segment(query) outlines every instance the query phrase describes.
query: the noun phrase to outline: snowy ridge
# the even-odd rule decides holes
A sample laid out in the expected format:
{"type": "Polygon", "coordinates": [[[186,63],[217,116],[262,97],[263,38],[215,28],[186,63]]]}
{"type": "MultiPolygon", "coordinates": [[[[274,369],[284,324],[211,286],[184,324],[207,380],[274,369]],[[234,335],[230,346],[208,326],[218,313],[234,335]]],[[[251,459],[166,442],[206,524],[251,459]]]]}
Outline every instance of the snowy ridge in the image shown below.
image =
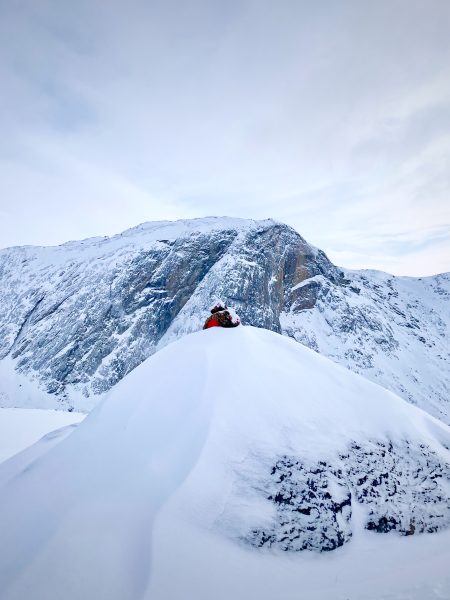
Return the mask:
{"type": "MultiPolygon", "coordinates": [[[[277,330],[280,299],[277,285],[268,293],[266,281],[279,271],[284,255],[291,256],[293,270],[297,254],[305,255],[314,271],[316,258],[304,240],[290,228],[272,221],[254,221],[224,217],[145,224],[111,238],[93,239],[52,248],[12,248],[0,252],[0,358],[8,358],[15,366],[4,374],[11,381],[16,370],[39,384],[36,405],[55,406],[89,411],[99,400],[102,394],[155,351],[174,320],[189,300],[198,295],[205,278],[215,285],[202,296],[202,307],[195,319],[204,319],[213,297],[234,295],[234,303],[244,318],[253,313],[252,324],[277,330]],[[42,390],[51,396],[42,400],[42,390]]],[[[3,406],[22,406],[26,401],[19,388],[13,396],[3,389],[3,406]]]]}
{"type": "Polygon", "coordinates": [[[28,409],[0,408],[0,463],[27,448],[38,441],[45,435],[68,425],[72,426],[83,420],[84,414],[72,412],[40,409],[28,409]]]}
{"type": "Polygon", "coordinates": [[[350,271],[333,266],[323,252],[313,247],[291,228],[272,220],[259,221],[213,217],[173,222],[146,223],[109,238],[95,238],[51,248],[13,248],[0,251],[0,405],[90,410],[112,386],[159,348],[202,327],[212,301],[219,297],[236,309],[243,323],[281,332],[395,392],[450,424],[450,354],[448,345],[450,322],[450,274],[426,278],[402,278],[375,271],[350,271]]]}
{"type": "Polygon", "coordinates": [[[377,271],[353,271],[343,270],[346,285],[334,285],[325,278],[311,278],[301,284],[306,298],[309,289],[315,300],[314,309],[302,310],[303,297],[282,313],[280,319],[284,333],[307,345],[318,352],[390,389],[448,423],[450,422],[450,273],[423,278],[396,277],[377,271]]]}
{"type": "MultiPolygon", "coordinates": [[[[90,598],[165,600],[178,597],[173,567],[183,580],[184,561],[201,573],[205,564],[222,564],[220,578],[240,581],[222,558],[232,551],[244,572],[256,557],[277,583],[277,588],[294,598],[301,580],[287,588],[277,574],[277,562],[290,559],[289,570],[296,573],[303,551],[338,553],[355,544],[356,554],[364,548],[366,535],[386,538],[399,535],[410,539],[450,528],[450,428],[395,395],[281,335],[248,326],[231,329],[212,329],[189,335],[156,353],[124,378],[95,410],[72,431],[50,436],[0,466],[0,525],[3,533],[0,551],[0,594],[4,600],[22,599],[31,588],[35,600],[61,597],[62,589],[66,600],[90,598]],[[286,558],[280,558],[276,551],[283,550],[286,558]],[[173,377],[173,365],[177,365],[177,377],[173,377]]],[[[251,581],[254,597],[274,598],[261,573],[251,581]]],[[[191,572],[183,596],[209,599],[208,593],[198,593],[198,576],[191,572]]],[[[230,597],[241,599],[249,593],[237,588],[230,597]]]]}

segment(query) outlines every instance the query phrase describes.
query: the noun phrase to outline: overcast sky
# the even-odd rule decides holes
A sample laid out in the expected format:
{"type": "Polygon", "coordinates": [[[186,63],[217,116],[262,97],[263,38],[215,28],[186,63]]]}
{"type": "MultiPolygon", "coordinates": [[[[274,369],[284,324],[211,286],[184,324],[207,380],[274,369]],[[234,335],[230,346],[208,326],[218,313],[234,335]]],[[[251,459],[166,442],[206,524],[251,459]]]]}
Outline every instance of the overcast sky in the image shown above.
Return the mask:
{"type": "Polygon", "coordinates": [[[450,0],[339,0],[203,0],[122,0],[15,0],[0,3],[0,247],[19,244],[56,244],[72,239],[116,233],[144,221],[220,215],[278,219],[295,227],[307,240],[325,250],[333,261],[343,266],[380,268],[397,274],[422,275],[450,270],[450,0]]]}

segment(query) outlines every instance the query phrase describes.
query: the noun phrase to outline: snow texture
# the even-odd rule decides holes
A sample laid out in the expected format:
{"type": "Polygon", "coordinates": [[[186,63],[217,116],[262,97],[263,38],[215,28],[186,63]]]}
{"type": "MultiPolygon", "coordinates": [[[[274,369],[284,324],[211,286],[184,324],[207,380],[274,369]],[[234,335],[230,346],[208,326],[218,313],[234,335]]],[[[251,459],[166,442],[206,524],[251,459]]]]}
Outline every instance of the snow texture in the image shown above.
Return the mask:
{"type": "Polygon", "coordinates": [[[450,424],[450,347],[449,343],[450,313],[450,273],[423,278],[395,277],[382,272],[342,270],[344,277],[338,286],[327,278],[312,277],[302,284],[300,297],[293,297],[291,304],[286,306],[280,316],[281,329],[283,333],[391,390],[450,424]]]}
{"type": "Polygon", "coordinates": [[[251,544],[260,547],[266,545],[284,550],[310,550],[329,551],[343,545],[352,535],[350,522],[351,518],[351,495],[340,470],[336,471],[324,461],[308,466],[304,465],[294,457],[284,456],[278,460],[271,471],[266,498],[276,505],[276,515],[270,529],[253,530],[246,540],[251,544]]]}
{"type": "Polygon", "coordinates": [[[59,428],[74,425],[82,421],[85,415],[80,413],[38,409],[28,409],[0,408],[0,462],[9,458],[33,444],[45,435],[59,428]]]}
{"type": "Polygon", "coordinates": [[[450,424],[450,353],[448,345],[450,317],[450,274],[421,278],[394,277],[377,271],[349,271],[333,266],[322,251],[315,249],[290,227],[271,220],[261,221],[212,217],[185,221],[147,223],[110,238],[95,238],[51,248],[25,247],[0,250],[0,406],[57,408],[90,411],[113,385],[160,348],[188,333],[200,330],[213,302],[220,298],[239,313],[242,323],[280,332],[380,384],[450,424]]]}
{"type": "MultiPolygon", "coordinates": [[[[257,560],[275,579],[279,595],[294,599],[293,573],[306,564],[293,557],[305,554],[333,554],[355,544],[359,552],[373,544],[364,534],[389,539],[388,533],[407,539],[440,535],[450,527],[450,430],[446,425],[392,393],[286,337],[261,329],[243,326],[233,329],[214,328],[189,335],[157,352],[120,381],[109,394],[72,432],[55,432],[0,466],[0,594],[3,600],[25,600],[33,589],[33,600],[96,598],[120,599],[188,597],[210,598],[194,575],[184,576],[184,565],[202,564],[205,581],[210,577],[223,579],[225,589],[230,589],[228,563],[238,556],[244,586],[230,595],[218,590],[214,597],[248,598],[248,576],[257,560]],[[279,576],[280,550],[288,557],[281,570],[290,581],[289,585],[279,576]],[[173,590],[183,580],[182,594],[173,590]]],[[[252,579],[252,597],[274,598],[267,578],[261,573],[252,579]]],[[[443,566],[438,583],[448,590],[443,566]]],[[[419,547],[403,546],[407,555],[419,547]]],[[[407,584],[420,584],[414,577],[407,584]]]]}
{"type": "Polygon", "coordinates": [[[270,529],[254,530],[248,539],[250,543],[260,547],[266,545],[284,550],[333,550],[351,539],[351,515],[352,499],[369,507],[365,524],[366,529],[382,533],[394,530],[405,536],[426,532],[431,533],[450,527],[450,497],[448,493],[448,485],[450,481],[450,464],[442,461],[429,447],[423,444],[412,445],[407,440],[395,445],[391,442],[378,441],[361,445],[355,442],[351,443],[348,452],[334,465],[321,461],[311,464],[303,464],[294,457],[283,456],[273,467],[267,483],[266,499],[276,504],[276,516],[270,529]]]}

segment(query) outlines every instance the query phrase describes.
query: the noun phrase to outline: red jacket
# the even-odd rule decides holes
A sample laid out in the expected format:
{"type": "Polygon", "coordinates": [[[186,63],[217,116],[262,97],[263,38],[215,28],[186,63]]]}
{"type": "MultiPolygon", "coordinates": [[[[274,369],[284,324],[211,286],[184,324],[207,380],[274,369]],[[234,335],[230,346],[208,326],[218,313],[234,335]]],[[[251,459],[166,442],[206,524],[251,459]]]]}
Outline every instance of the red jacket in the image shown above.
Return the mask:
{"type": "Polygon", "coordinates": [[[232,317],[228,310],[222,310],[224,311],[219,311],[209,316],[204,325],[202,329],[207,329],[213,327],[237,327],[240,323],[240,319],[236,316],[232,317]]]}
{"type": "Polygon", "coordinates": [[[202,329],[206,329],[214,327],[220,327],[221,325],[218,319],[218,317],[214,314],[207,319],[207,320],[204,325],[204,328],[202,329]]]}

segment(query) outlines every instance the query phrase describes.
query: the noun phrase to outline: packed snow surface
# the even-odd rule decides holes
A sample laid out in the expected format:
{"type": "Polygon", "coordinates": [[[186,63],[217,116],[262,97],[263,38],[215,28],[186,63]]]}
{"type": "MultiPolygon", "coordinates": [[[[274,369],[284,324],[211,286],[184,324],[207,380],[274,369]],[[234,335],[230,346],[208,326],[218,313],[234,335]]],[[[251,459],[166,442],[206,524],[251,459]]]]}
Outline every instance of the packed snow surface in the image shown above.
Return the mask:
{"type": "Polygon", "coordinates": [[[23,450],[36,442],[45,435],[56,429],[76,424],[82,421],[85,415],[80,413],[38,409],[28,409],[0,408],[0,462],[1,462],[23,450]]]}
{"type": "Polygon", "coordinates": [[[149,599],[155,600],[279,598],[384,598],[443,598],[449,596],[450,522],[450,431],[446,425],[380,387],[287,338],[265,330],[241,326],[233,330],[216,328],[191,334],[157,352],[119,382],[77,428],[58,430],[0,466],[0,595],[2,600],[149,599]]]}

